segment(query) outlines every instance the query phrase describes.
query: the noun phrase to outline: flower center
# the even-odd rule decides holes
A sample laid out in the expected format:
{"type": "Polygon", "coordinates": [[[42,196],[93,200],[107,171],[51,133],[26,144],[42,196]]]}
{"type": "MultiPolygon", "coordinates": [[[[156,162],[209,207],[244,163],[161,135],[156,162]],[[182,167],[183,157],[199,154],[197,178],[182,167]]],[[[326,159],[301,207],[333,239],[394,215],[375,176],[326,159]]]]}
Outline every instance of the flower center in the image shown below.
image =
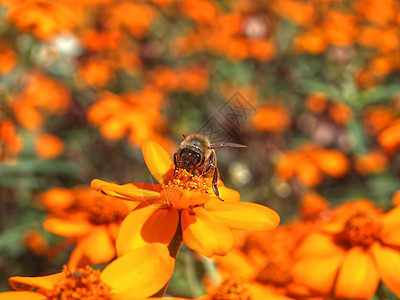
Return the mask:
{"type": "Polygon", "coordinates": [[[212,300],[250,300],[251,296],[250,292],[247,286],[243,280],[231,278],[232,279],[227,279],[221,283],[211,295],[210,298],[212,300]]]}
{"type": "Polygon", "coordinates": [[[363,212],[358,212],[347,220],[347,222],[345,223],[343,231],[337,234],[335,238],[335,242],[340,245],[349,248],[355,246],[360,246],[366,248],[375,242],[379,240],[382,226],[380,222],[379,222],[370,214],[363,212]]]}
{"type": "Polygon", "coordinates": [[[168,188],[170,187],[175,188],[179,188],[188,190],[192,191],[194,190],[199,191],[207,194],[208,188],[206,181],[200,176],[196,176],[184,169],[178,168],[177,168],[174,173],[174,178],[165,185],[164,188],[168,188]]]}
{"type": "Polygon", "coordinates": [[[282,253],[276,253],[275,251],[274,255],[268,255],[268,261],[264,267],[260,272],[256,278],[257,281],[263,284],[271,284],[277,286],[283,286],[293,281],[293,279],[290,273],[290,267],[288,263],[290,261],[290,257],[282,253]]]}
{"type": "Polygon", "coordinates": [[[111,288],[100,280],[100,271],[91,269],[88,265],[85,269],[79,269],[79,273],[73,273],[69,271],[67,266],[64,266],[63,271],[65,278],[59,283],[58,283],[47,297],[50,300],[79,300],[77,299],[86,300],[111,300],[111,288]]]}
{"type": "Polygon", "coordinates": [[[88,219],[91,224],[97,225],[121,222],[129,212],[130,210],[123,202],[110,199],[106,196],[99,198],[92,201],[86,208],[88,215],[88,219]]]}

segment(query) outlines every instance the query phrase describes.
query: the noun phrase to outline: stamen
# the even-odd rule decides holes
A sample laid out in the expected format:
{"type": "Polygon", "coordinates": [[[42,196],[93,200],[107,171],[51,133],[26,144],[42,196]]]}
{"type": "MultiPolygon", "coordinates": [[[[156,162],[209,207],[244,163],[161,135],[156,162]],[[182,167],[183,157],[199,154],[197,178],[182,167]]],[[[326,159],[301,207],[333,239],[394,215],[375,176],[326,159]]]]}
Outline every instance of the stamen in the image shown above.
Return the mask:
{"type": "Polygon", "coordinates": [[[64,266],[63,271],[65,279],[55,286],[51,293],[46,297],[50,300],[111,300],[111,288],[100,280],[100,271],[91,269],[88,265],[85,269],[79,269],[78,273],[71,273],[67,266],[64,266]]]}
{"type": "Polygon", "coordinates": [[[360,246],[366,248],[375,242],[379,240],[382,226],[382,224],[373,216],[364,212],[358,212],[347,220],[344,227],[343,231],[337,234],[335,238],[335,242],[341,246],[349,248],[355,246],[360,246]]]}
{"type": "Polygon", "coordinates": [[[196,176],[188,172],[187,170],[183,169],[177,168],[174,173],[174,177],[164,188],[172,187],[175,188],[179,188],[193,191],[194,190],[199,191],[205,193],[207,193],[209,188],[208,187],[205,180],[200,176],[196,176]]]}
{"type": "Polygon", "coordinates": [[[246,284],[243,280],[231,278],[232,279],[227,279],[221,283],[213,293],[211,293],[210,298],[212,300],[251,300],[251,295],[249,290],[246,284]]]}

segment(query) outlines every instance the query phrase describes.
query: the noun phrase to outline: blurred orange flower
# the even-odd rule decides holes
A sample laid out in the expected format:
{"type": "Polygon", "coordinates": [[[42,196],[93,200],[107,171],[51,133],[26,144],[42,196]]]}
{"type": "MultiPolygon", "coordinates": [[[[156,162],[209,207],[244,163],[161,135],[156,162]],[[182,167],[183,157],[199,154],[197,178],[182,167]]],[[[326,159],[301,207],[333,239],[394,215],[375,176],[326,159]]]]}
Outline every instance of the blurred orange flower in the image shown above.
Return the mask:
{"type": "Polygon", "coordinates": [[[329,102],[325,95],[322,93],[313,93],[309,95],[308,95],[306,99],[306,107],[313,112],[317,114],[324,112],[327,109],[329,102]]]}
{"type": "Polygon", "coordinates": [[[17,63],[17,53],[11,49],[7,42],[1,41],[0,50],[0,75],[3,75],[13,70],[17,63]]]}
{"type": "Polygon", "coordinates": [[[13,157],[20,152],[23,146],[22,139],[17,133],[15,124],[11,120],[5,119],[0,121],[0,162],[6,161],[13,157]]]}
{"type": "Polygon", "coordinates": [[[22,277],[16,276],[9,279],[10,285],[17,291],[0,293],[0,299],[9,300],[17,300],[76,299],[102,299],[113,300],[146,299],[159,291],[168,281],[173,273],[174,265],[174,259],[170,257],[168,250],[164,245],[158,244],[153,244],[133,251],[113,261],[102,271],[94,270],[87,266],[78,270],[79,274],[77,274],[65,266],[61,273],[37,277],[22,277]]]}
{"type": "Polygon", "coordinates": [[[160,184],[132,184],[118,185],[101,181],[96,179],[92,181],[92,188],[105,194],[118,198],[132,201],[138,205],[123,221],[117,240],[117,249],[118,255],[123,255],[133,249],[151,243],[158,242],[168,245],[180,227],[182,231],[182,238],[186,245],[195,251],[208,257],[215,255],[225,255],[233,245],[232,229],[245,230],[266,230],[274,228],[279,224],[280,218],[276,212],[264,206],[252,203],[238,203],[239,195],[236,191],[228,189],[219,183],[220,196],[225,202],[218,200],[211,188],[211,181],[193,175],[184,170],[178,169],[173,177],[174,165],[169,155],[161,146],[154,142],[143,142],[142,147],[143,156],[148,167],[153,176],[160,184]]]}
{"type": "Polygon", "coordinates": [[[151,86],[145,86],[142,90],[128,92],[118,95],[108,92],[104,92],[99,95],[99,100],[88,109],[87,116],[90,123],[94,125],[100,126],[100,131],[102,135],[111,140],[116,140],[128,135],[131,143],[139,146],[143,140],[154,139],[166,146],[169,147],[171,143],[161,135],[162,130],[165,125],[165,121],[163,116],[160,112],[164,101],[163,95],[151,86]]]}
{"type": "Polygon", "coordinates": [[[377,151],[374,151],[367,154],[357,156],[355,162],[355,168],[359,173],[363,175],[367,175],[371,173],[378,173],[384,171],[388,166],[388,162],[389,164],[387,157],[385,156],[381,153],[377,151]]]}
{"type": "Polygon", "coordinates": [[[61,236],[68,237],[71,242],[76,242],[77,244],[70,257],[68,264],[69,268],[73,271],[89,263],[94,264],[106,262],[110,261],[116,254],[115,249],[115,242],[121,222],[134,206],[133,202],[117,201],[108,196],[95,193],[90,188],[78,186],[72,189],[54,188],[40,195],[41,202],[49,212],[49,214],[44,222],[45,229],[61,236]]]}
{"type": "Polygon", "coordinates": [[[381,106],[367,106],[363,112],[362,121],[367,130],[371,135],[375,135],[388,126],[395,118],[395,111],[391,107],[381,106]]]}
{"type": "Polygon", "coordinates": [[[299,182],[305,186],[315,186],[321,183],[323,174],[336,178],[344,176],[349,168],[349,162],[345,155],[336,150],[322,148],[316,145],[308,144],[309,145],[304,145],[296,151],[287,151],[283,156],[279,162],[276,169],[277,174],[284,180],[289,180],[295,177],[299,180],[299,182]]]}
{"type": "Polygon", "coordinates": [[[70,92],[63,84],[41,74],[27,75],[27,84],[19,95],[13,95],[10,99],[11,106],[17,119],[22,125],[28,129],[33,130],[37,129],[43,125],[45,117],[50,114],[62,114],[66,112],[69,106],[71,98],[70,92]]]}
{"type": "Polygon", "coordinates": [[[386,128],[379,133],[378,138],[379,143],[380,143],[385,150],[387,154],[391,156],[395,155],[400,148],[400,120],[395,120],[386,128]]]}
{"type": "Polygon", "coordinates": [[[366,200],[361,200],[356,202],[349,202],[337,208],[332,214],[331,218],[320,225],[320,229],[306,237],[296,252],[295,257],[297,261],[293,269],[293,273],[296,282],[309,288],[318,295],[325,296],[332,295],[336,298],[357,299],[368,299],[374,295],[380,279],[394,292],[400,296],[400,282],[396,272],[400,267],[400,258],[398,232],[400,224],[400,211],[399,207],[386,214],[384,214],[375,208],[372,203],[366,200]]]}
{"type": "Polygon", "coordinates": [[[54,135],[46,134],[42,134],[35,142],[35,149],[37,154],[42,158],[46,159],[53,158],[58,156],[63,152],[64,148],[64,144],[62,140],[58,137],[54,135]]]}
{"type": "Polygon", "coordinates": [[[42,0],[4,0],[3,2],[8,9],[6,15],[6,17],[16,25],[19,30],[30,32],[40,39],[46,40],[53,38],[56,34],[68,32],[74,28],[81,17],[81,5],[79,1],[73,0],[62,1],[42,0]]]}
{"type": "Polygon", "coordinates": [[[271,104],[266,104],[259,108],[258,109],[256,114],[253,119],[254,128],[259,131],[276,132],[280,132],[285,131],[288,127],[290,123],[291,117],[289,111],[283,103],[269,103],[271,104]]]}

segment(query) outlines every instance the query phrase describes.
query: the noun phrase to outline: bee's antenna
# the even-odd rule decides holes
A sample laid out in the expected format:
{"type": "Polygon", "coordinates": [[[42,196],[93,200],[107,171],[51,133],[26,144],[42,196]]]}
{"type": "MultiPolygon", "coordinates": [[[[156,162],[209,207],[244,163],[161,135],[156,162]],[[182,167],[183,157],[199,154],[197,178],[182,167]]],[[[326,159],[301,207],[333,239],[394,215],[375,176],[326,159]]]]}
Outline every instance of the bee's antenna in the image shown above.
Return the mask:
{"type": "Polygon", "coordinates": [[[182,135],[185,140],[187,136],[188,135],[183,134],[182,135]]]}

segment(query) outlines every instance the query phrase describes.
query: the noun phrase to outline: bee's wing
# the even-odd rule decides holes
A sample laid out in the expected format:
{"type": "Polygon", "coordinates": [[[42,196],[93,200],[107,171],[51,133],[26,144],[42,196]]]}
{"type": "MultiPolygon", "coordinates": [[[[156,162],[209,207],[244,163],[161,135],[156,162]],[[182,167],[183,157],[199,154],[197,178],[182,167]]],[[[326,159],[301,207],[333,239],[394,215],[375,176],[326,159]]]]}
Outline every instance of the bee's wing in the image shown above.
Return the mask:
{"type": "Polygon", "coordinates": [[[248,146],[239,144],[235,143],[225,142],[222,142],[218,143],[210,144],[209,149],[213,149],[229,147],[236,148],[242,148],[246,147],[248,146]]]}

